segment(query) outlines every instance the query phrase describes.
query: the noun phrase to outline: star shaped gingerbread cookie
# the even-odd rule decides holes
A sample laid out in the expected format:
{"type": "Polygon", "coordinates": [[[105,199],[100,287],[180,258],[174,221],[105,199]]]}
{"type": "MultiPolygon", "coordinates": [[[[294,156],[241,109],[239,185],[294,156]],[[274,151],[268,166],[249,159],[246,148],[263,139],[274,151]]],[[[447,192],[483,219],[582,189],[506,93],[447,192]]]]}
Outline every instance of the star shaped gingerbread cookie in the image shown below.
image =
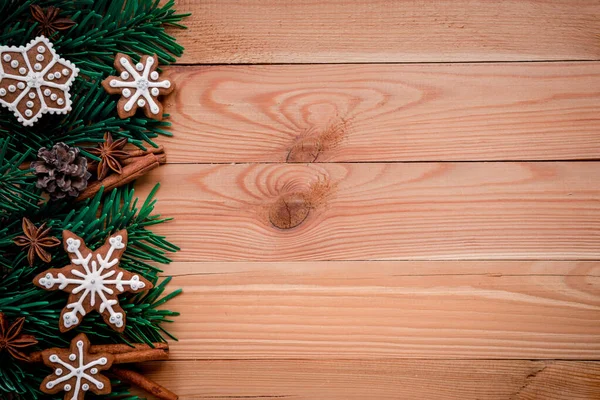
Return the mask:
{"type": "Polygon", "coordinates": [[[102,85],[109,94],[121,94],[117,107],[119,117],[123,119],[135,115],[138,108],[143,108],[145,115],[149,118],[161,120],[163,115],[163,106],[158,100],[158,96],[166,95],[172,92],[174,88],[174,84],[168,79],[160,80],[160,76],[156,69],[158,66],[158,59],[156,55],[152,56],[144,55],[140,62],[134,65],[130,57],[121,53],[117,53],[114,64],[120,76],[110,76],[103,81],[102,85]]]}
{"type": "Polygon", "coordinates": [[[152,283],[140,276],[119,267],[120,259],[126,248],[127,236],[127,230],[122,230],[110,236],[102,247],[94,251],[90,250],[81,238],[66,229],[63,233],[63,244],[71,260],[71,264],[59,269],[50,269],[37,275],[32,282],[37,286],[47,290],[60,290],[70,293],[67,306],[62,311],[59,326],[61,332],[66,332],[78,326],[85,315],[92,310],[98,311],[103,317],[104,321],[116,331],[121,333],[125,328],[125,313],[119,304],[118,295],[128,292],[137,292],[153,288],[152,283]]]}
{"type": "Polygon", "coordinates": [[[90,391],[96,394],[111,394],[111,387],[110,380],[99,372],[110,368],[113,362],[113,355],[103,353],[93,354],[89,353],[90,343],[85,334],[80,334],[71,341],[70,349],[53,348],[42,351],[42,358],[45,365],[53,369],[53,373],[45,378],[39,389],[46,394],[55,394],[65,391],[64,399],[73,400],[83,400],[86,392],[90,391]]]}

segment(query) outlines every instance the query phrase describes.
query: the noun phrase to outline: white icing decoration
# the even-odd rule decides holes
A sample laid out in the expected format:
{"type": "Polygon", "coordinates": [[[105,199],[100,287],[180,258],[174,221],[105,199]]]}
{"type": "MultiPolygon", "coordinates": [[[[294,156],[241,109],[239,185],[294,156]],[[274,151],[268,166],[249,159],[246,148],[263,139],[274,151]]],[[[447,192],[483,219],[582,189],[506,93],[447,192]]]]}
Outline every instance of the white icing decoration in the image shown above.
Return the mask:
{"type": "Polygon", "coordinates": [[[59,367],[54,370],[54,374],[58,377],[56,379],[48,381],[45,385],[47,389],[51,389],[58,385],[75,377],[76,379],[74,387],[67,383],[62,387],[62,391],[69,392],[72,390],[70,399],[77,399],[82,391],[88,391],[92,385],[99,390],[104,389],[104,384],[93,375],[97,374],[98,370],[95,366],[100,365],[106,365],[107,359],[104,357],[91,361],[86,364],[84,362],[84,351],[83,342],[79,341],[77,344],[77,354],[71,354],[68,358],[71,362],[76,362],[74,366],[55,355],[50,356],[50,361],[63,367],[67,373],[63,375],[63,369],[59,367]]]}
{"type": "Polygon", "coordinates": [[[8,90],[10,90],[8,91],[12,93],[16,91],[16,87],[13,85],[9,85],[8,90]]]}
{"type": "Polygon", "coordinates": [[[65,76],[69,75],[69,70],[65,68],[62,70],[62,74],[65,76]]]}
{"type": "Polygon", "coordinates": [[[64,104],[64,100],[61,98],[60,97],[57,101],[57,104],[62,106],[64,104]]]}
{"type": "Polygon", "coordinates": [[[55,72],[54,74],[56,79],[60,79],[62,76],[60,72],[55,72]]]}
{"type": "MultiPolygon", "coordinates": [[[[3,71],[0,75],[0,86],[4,78],[14,79],[27,85],[31,89],[24,91],[10,101],[0,98],[0,105],[11,110],[20,123],[25,126],[31,126],[45,113],[51,113],[66,114],[71,108],[69,90],[79,70],[74,64],[60,57],[56,54],[50,41],[43,36],[39,36],[24,46],[0,46],[0,54],[8,51],[21,54],[25,61],[18,70],[20,75],[3,71]],[[36,98],[34,93],[42,86],[46,86],[63,91],[64,105],[59,108],[47,104],[44,98],[40,99],[40,110],[31,118],[25,118],[25,112],[20,110],[17,106],[23,97],[29,95],[29,98],[36,98]],[[64,83],[54,83],[55,75],[48,72],[54,69],[57,64],[63,71],[62,76],[70,75],[64,83]],[[44,66],[29,60],[35,60],[40,61],[46,60],[48,64],[44,66]],[[38,54],[34,56],[26,54],[32,49],[36,49],[38,54]],[[47,55],[41,56],[45,51],[49,51],[47,55]],[[63,70],[67,70],[70,74],[65,74],[63,70]]],[[[19,67],[19,61],[7,53],[1,57],[14,68],[19,67]]]]}
{"type": "Polygon", "coordinates": [[[44,91],[44,95],[46,96],[50,96],[52,93],[50,89],[45,89],[44,91]]]}
{"type": "Polygon", "coordinates": [[[30,109],[26,109],[28,110],[25,110],[24,114],[26,115],[24,116],[31,117],[33,113],[32,112],[30,109]]]}
{"type": "Polygon", "coordinates": [[[26,106],[29,108],[33,107],[34,103],[31,101],[27,101],[26,106]]]}
{"type": "Polygon", "coordinates": [[[138,99],[137,103],[139,107],[144,107],[146,105],[146,101],[145,103],[144,99],[140,98],[141,99],[138,99]]]}
{"type": "Polygon", "coordinates": [[[45,288],[50,289],[57,285],[59,290],[63,290],[69,285],[76,286],[69,291],[73,294],[77,294],[83,291],[83,295],[75,302],[66,305],[66,309],[72,310],[63,314],[64,327],[69,328],[78,324],[79,320],[78,315],[85,316],[87,313],[83,305],[87,298],[90,304],[94,308],[99,301],[98,311],[102,313],[108,310],[110,323],[120,329],[124,324],[124,318],[123,313],[115,311],[113,306],[119,303],[117,299],[107,299],[105,293],[112,295],[116,291],[122,293],[126,291],[125,286],[129,287],[130,291],[136,291],[145,287],[145,283],[141,281],[138,275],[132,275],[130,279],[123,279],[124,271],[117,272],[113,268],[119,261],[118,257],[113,257],[113,251],[126,248],[121,235],[116,235],[108,239],[110,246],[104,259],[100,254],[96,254],[96,259],[92,260],[92,251],[85,258],[80,251],[81,242],[72,238],[67,239],[67,251],[75,255],[71,260],[71,264],[82,265],[83,269],[71,269],[72,278],[59,272],[55,278],[50,272],[38,281],[45,288]]]}
{"type": "Polygon", "coordinates": [[[56,100],[58,96],[54,93],[52,93],[50,97],[51,97],[51,100],[56,101],[56,100]]]}
{"type": "Polygon", "coordinates": [[[127,98],[131,96],[131,90],[126,88],[124,90],[123,88],[122,95],[126,98],[127,98]]]}
{"type": "Polygon", "coordinates": [[[138,63],[134,68],[128,60],[122,57],[119,61],[133,79],[133,81],[119,81],[114,79],[110,81],[110,87],[127,88],[122,91],[123,96],[129,99],[124,106],[124,110],[129,113],[135,104],[142,107],[149,103],[151,112],[157,115],[160,109],[152,95],[157,96],[159,92],[158,88],[169,88],[171,85],[170,81],[166,80],[155,82],[147,79],[149,75],[154,81],[160,77],[157,71],[150,73],[150,69],[155,60],[151,57],[147,57],[145,65],[138,63]],[[138,100],[141,96],[145,99],[141,106],[138,100]],[[124,92],[129,89],[133,89],[135,92],[132,96],[130,92],[124,92]],[[137,72],[143,70],[142,74],[137,72]],[[141,64],[142,68],[139,67],[141,64]]]}
{"type": "Polygon", "coordinates": [[[7,92],[6,93],[6,89],[2,88],[0,88],[0,96],[5,96],[7,92]]]}
{"type": "Polygon", "coordinates": [[[130,76],[128,72],[127,71],[123,71],[122,73],[121,71],[120,77],[124,80],[130,79],[129,78],[130,76]]]}
{"type": "Polygon", "coordinates": [[[18,81],[17,86],[20,89],[24,89],[25,87],[25,83],[23,82],[19,82],[18,81]]]}

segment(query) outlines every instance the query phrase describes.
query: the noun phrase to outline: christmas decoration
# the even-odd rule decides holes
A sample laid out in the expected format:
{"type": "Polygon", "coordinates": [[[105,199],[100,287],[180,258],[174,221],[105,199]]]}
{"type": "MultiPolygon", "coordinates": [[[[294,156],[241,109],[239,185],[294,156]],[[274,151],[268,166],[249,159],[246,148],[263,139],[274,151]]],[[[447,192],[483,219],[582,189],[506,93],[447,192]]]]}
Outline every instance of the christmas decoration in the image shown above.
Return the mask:
{"type": "MultiPolygon", "coordinates": [[[[147,378],[128,369],[124,363],[167,359],[167,339],[174,339],[167,327],[178,313],[168,310],[169,301],[181,292],[175,288],[165,292],[171,279],[161,277],[161,267],[170,262],[169,253],[179,249],[166,239],[152,231],[153,226],[169,220],[154,213],[156,188],[142,200],[137,198],[130,183],[138,177],[165,162],[166,157],[156,138],[169,134],[170,122],[148,118],[143,113],[121,120],[115,106],[118,99],[105,92],[101,82],[109,76],[116,75],[113,63],[118,52],[137,59],[140,54],[156,54],[156,64],[163,66],[175,61],[184,49],[164,29],[169,26],[173,34],[185,15],[175,13],[173,0],[86,0],[48,1],[0,1],[0,13],[4,18],[0,28],[0,88],[4,94],[0,99],[0,206],[0,399],[31,400],[64,398],[65,392],[47,394],[40,391],[40,385],[51,371],[42,365],[41,350],[53,348],[64,349],[73,337],[85,333],[93,345],[88,348],[90,355],[105,352],[115,359],[110,369],[102,372],[111,382],[112,392],[102,395],[103,399],[141,399],[127,391],[132,384],[170,400],[177,396],[147,378]],[[87,247],[98,252],[107,239],[121,232],[127,231],[127,245],[116,265],[104,270],[103,276],[116,269],[123,270],[122,281],[136,274],[147,286],[134,292],[125,284],[123,292],[108,283],[105,288],[113,291],[115,299],[105,294],[114,312],[128,317],[120,332],[93,311],[84,318],[78,311],[76,317],[84,320],[67,333],[60,332],[64,313],[76,311],[63,306],[79,301],[85,291],[72,293],[80,285],[70,284],[61,291],[59,282],[50,290],[33,285],[32,280],[45,270],[64,270],[64,278],[84,280],[67,272],[83,269],[83,265],[69,264],[69,256],[78,257],[53,244],[69,239],[62,236],[65,230],[75,233],[87,247]],[[107,163],[106,176],[98,178],[96,173],[102,159],[107,163]],[[108,149],[122,170],[119,175],[117,165],[102,152],[108,149]],[[73,294],[78,300],[66,301],[73,294]],[[119,148],[126,139],[128,145],[119,148]]],[[[92,260],[100,270],[99,259],[89,258],[89,269],[93,272],[92,260]]],[[[93,293],[89,291],[81,307],[90,302],[93,293]]],[[[98,307],[104,302],[97,293],[94,308],[98,307]]],[[[118,280],[117,272],[102,280],[118,280]]],[[[101,258],[114,260],[102,251],[101,258]]]]}
{"type": "Polygon", "coordinates": [[[122,150],[127,143],[127,138],[122,138],[116,141],[114,141],[110,132],[107,132],[104,137],[104,142],[99,144],[97,148],[88,149],[88,152],[100,158],[100,161],[93,161],[90,166],[98,171],[96,173],[98,181],[104,179],[108,174],[109,170],[111,170],[118,174],[122,174],[122,167],[121,163],[129,157],[129,155],[126,151],[122,150]]]}
{"type": "Polygon", "coordinates": [[[0,104],[12,111],[19,121],[25,126],[31,126],[45,113],[65,114],[71,110],[71,101],[69,89],[80,70],[71,62],[59,57],[54,51],[52,43],[45,36],[39,36],[31,41],[28,45],[19,47],[11,46],[0,46],[0,104]]]}
{"type": "Polygon", "coordinates": [[[50,228],[46,228],[45,223],[36,228],[34,224],[26,218],[23,218],[22,225],[23,235],[15,237],[13,240],[15,244],[28,250],[27,258],[30,266],[33,266],[36,255],[45,263],[49,263],[51,260],[51,255],[46,249],[60,245],[60,241],[56,237],[49,236],[50,228]]]}
{"type": "Polygon", "coordinates": [[[18,360],[27,361],[28,357],[21,351],[24,349],[38,343],[38,341],[31,335],[21,333],[25,319],[24,317],[17,318],[12,324],[9,324],[4,314],[0,312],[0,356],[3,351],[6,351],[9,355],[18,360]]]}
{"type": "Polygon", "coordinates": [[[92,183],[80,194],[77,200],[83,200],[93,197],[102,188],[108,190],[120,187],[133,181],[147,173],[158,166],[166,163],[166,156],[163,149],[160,145],[158,148],[153,148],[147,151],[135,150],[127,152],[128,156],[123,162],[124,166],[119,174],[111,174],[101,180],[92,183]]]}
{"type": "Polygon", "coordinates": [[[119,268],[119,261],[126,248],[127,236],[127,230],[122,230],[108,238],[103,246],[93,252],[84,244],[83,239],[69,231],[63,231],[63,244],[71,260],[71,264],[60,269],[51,269],[41,273],[34,278],[34,284],[47,290],[61,290],[70,293],[69,302],[61,314],[60,325],[61,332],[65,332],[74,328],[79,325],[81,321],[79,315],[83,317],[93,309],[97,310],[103,317],[106,323],[119,333],[125,329],[125,314],[119,303],[117,296],[126,292],[134,292],[151,289],[153,285],[146,279],[123,269],[119,268]]]}
{"type": "Polygon", "coordinates": [[[99,372],[104,370],[124,381],[130,382],[151,394],[158,399],[171,400],[176,400],[179,396],[141,374],[121,367],[115,367],[115,364],[134,363],[163,360],[168,359],[168,345],[161,343],[154,343],[150,346],[142,344],[124,345],[91,345],[85,334],[80,334],[71,341],[70,349],[54,348],[30,354],[26,360],[32,363],[43,363],[52,368],[54,373],[46,377],[40,386],[42,392],[53,394],[65,391],[65,399],[83,399],[87,391],[106,394],[111,392],[110,382],[105,381],[99,386],[100,379],[105,379],[99,372]],[[97,367],[99,363],[103,368],[97,367]]]}
{"type": "Polygon", "coordinates": [[[56,31],[61,31],[66,30],[74,26],[76,23],[69,18],[63,17],[59,17],[60,9],[53,6],[50,6],[44,9],[38,5],[33,4],[29,7],[33,20],[38,23],[36,32],[50,38],[56,31]]]}
{"type": "Polygon", "coordinates": [[[127,118],[135,115],[138,107],[143,108],[146,116],[158,120],[162,120],[162,113],[163,109],[162,105],[158,100],[158,95],[165,95],[171,93],[175,87],[170,80],[159,80],[159,74],[156,70],[158,63],[156,56],[143,56],[140,62],[134,65],[130,57],[121,53],[117,53],[114,64],[121,76],[110,76],[103,81],[102,84],[106,91],[111,94],[120,94],[121,96],[117,107],[120,118],[127,118]]]}
{"type": "Polygon", "coordinates": [[[38,154],[39,160],[31,163],[31,168],[34,170],[37,177],[37,187],[46,191],[53,200],[65,198],[66,196],[77,197],[81,191],[87,187],[88,180],[91,176],[87,169],[87,159],[79,154],[79,149],[75,147],[70,147],[63,143],[56,143],[51,150],[44,148],[39,149],[38,154]]]}
{"type": "Polygon", "coordinates": [[[105,353],[92,354],[89,352],[90,342],[83,333],[74,338],[69,349],[59,349],[55,348],[46,350],[42,353],[43,363],[54,370],[53,374],[46,377],[39,387],[41,391],[48,394],[54,394],[65,391],[65,400],[82,400],[86,392],[90,391],[96,394],[107,394],[111,392],[110,380],[98,372],[106,370],[112,365],[113,359],[112,355],[105,353]]]}

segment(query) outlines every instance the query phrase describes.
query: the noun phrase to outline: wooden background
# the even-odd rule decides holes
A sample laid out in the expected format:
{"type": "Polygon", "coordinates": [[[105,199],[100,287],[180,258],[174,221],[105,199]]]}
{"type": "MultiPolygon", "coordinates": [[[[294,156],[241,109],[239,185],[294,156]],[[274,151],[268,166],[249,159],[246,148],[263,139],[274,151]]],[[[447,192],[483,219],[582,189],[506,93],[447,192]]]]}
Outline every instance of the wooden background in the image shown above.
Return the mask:
{"type": "Polygon", "coordinates": [[[187,399],[518,399],[600,399],[600,1],[594,0],[292,0],[177,0],[178,12],[192,11],[187,31],[172,30],[187,50],[179,65],[166,69],[179,87],[165,102],[175,137],[164,140],[170,162],[137,183],[142,197],[160,180],[158,211],[176,221],[155,228],[182,247],[164,273],[175,277],[170,288],[183,287],[184,293],[169,305],[182,313],[171,330],[181,341],[172,344],[172,360],[142,367],[152,376],[187,399]]]}

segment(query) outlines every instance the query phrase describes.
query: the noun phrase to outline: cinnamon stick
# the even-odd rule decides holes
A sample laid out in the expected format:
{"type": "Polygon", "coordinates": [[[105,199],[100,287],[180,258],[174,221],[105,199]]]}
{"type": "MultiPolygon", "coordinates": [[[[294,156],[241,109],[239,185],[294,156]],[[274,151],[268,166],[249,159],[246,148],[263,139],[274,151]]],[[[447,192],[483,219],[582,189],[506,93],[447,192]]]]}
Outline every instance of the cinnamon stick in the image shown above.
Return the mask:
{"type": "Polygon", "coordinates": [[[148,361],[167,360],[169,356],[168,351],[161,349],[151,349],[147,350],[141,350],[130,352],[114,354],[114,359],[113,364],[135,363],[148,361]]]}
{"type": "Polygon", "coordinates": [[[120,368],[118,367],[112,367],[111,372],[118,378],[134,385],[162,400],[177,400],[178,396],[174,393],[142,375],[134,371],[120,368]]]}
{"type": "MultiPolygon", "coordinates": [[[[107,353],[115,355],[114,364],[158,360],[164,360],[168,358],[168,344],[164,343],[153,343],[154,348],[145,344],[136,344],[132,347],[128,345],[124,344],[91,345],[89,351],[94,354],[99,353],[107,353]]],[[[38,351],[29,354],[29,362],[36,363],[42,363],[42,351],[38,351]]]]}
{"type": "Polygon", "coordinates": [[[91,183],[77,198],[78,201],[84,200],[93,197],[100,189],[103,185],[105,191],[122,186],[137,179],[166,161],[167,158],[151,153],[141,157],[134,157],[130,163],[124,167],[121,174],[111,174],[102,180],[91,183]]]}

